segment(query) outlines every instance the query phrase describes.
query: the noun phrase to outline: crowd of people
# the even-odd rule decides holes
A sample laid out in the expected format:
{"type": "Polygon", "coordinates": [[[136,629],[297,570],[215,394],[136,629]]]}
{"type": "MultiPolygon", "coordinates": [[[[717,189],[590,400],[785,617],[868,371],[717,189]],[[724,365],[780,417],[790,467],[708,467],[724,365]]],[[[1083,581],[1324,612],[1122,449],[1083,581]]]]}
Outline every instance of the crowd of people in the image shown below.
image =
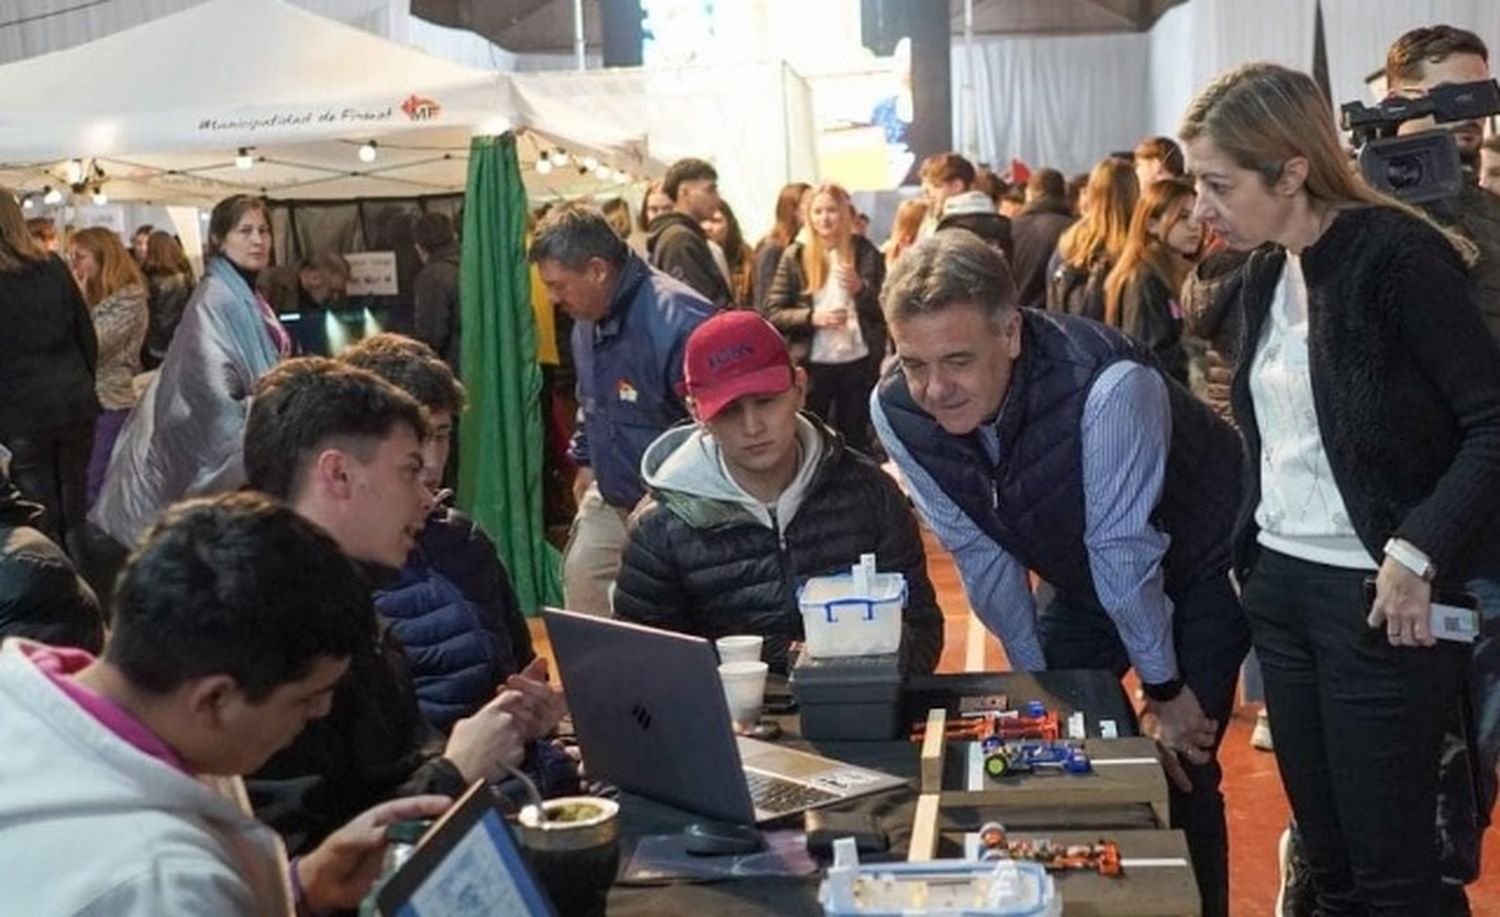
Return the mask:
{"type": "MultiPolygon", "coordinates": [[[[945,637],[920,526],[951,554],[970,604],[1017,669],[1102,668],[1141,682],[1140,728],[1162,746],[1173,825],[1185,831],[1205,915],[1228,914],[1228,839],[1218,757],[1247,650],[1258,656],[1277,765],[1295,818],[1288,830],[1289,914],[1462,914],[1495,797],[1500,738],[1500,206],[1495,147],[1471,124],[1452,132],[1471,180],[1459,196],[1421,210],[1368,186],[1343,150],[1326,100],[1311,77],[1274,64],[1245,64],[1201,89],[1173,138],[1151,137],[1071,180],[1052,167],[1001,177],[953,152],[930,156],[880,247],[841,185],[789,183],[774,201],[772,230],[749,245],[708,161],[684,158],[646,191],[637,221],[624,201],[552,205],[531,227],[528,255],[549,307],[567,317],[579,415],[569,445],[577,503],[562,562],[566,606],[705,637],[761,634],[770,667],[784,673],[803,630],[795,593],[806,578],[843,571],[866,553],[907,580],[901,663],[908,674],[934,671],[945,637]],[[1474,646],[1436,638],[1432,607],[1477,598],[1484,625],[1474,646]]],[[[0,204],[0,586],[0,788],[0,859],[29,881],[6,888],[7,904],[24,913],[326,913],[356,907],[377,873],[386,824],[439,811],[476,779],[518,795],[521,776],[553,795],[580,788],[579,753],[556,735],[565,712],[495,545],[443,488],[467,394],[461,374],[460,248],[452,220],[434,212],[416,221],[415,337],[378,333],[329,358],[282,326],[271,298],[324,306],[349,278],[337,255],[314,255],[274,273],[267,202],[236,194],[213,208],[201,278],[170,234],[144,226],[130,246],[105,228],[72,232],[59,259],[54,226],[28,225],[11,193],[0,204]]],[[[1403,34],[1388,53],[1387,82],[1401,96],[1489,76],[1488,49],[1474,33],[1439,25],[1403,34]]]]}

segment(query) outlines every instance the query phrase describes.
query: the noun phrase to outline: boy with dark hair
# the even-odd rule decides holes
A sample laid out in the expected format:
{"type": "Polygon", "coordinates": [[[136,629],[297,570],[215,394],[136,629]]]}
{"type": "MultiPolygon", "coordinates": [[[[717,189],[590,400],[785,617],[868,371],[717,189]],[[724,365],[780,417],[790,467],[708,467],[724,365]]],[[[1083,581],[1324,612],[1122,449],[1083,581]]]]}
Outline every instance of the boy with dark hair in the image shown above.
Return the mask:
{"type": "Polygon", "coordinates": [[[356,906],[378,870],[387,825],[400,819],[438,815],[448,800],[429,796],[389,803],[365,813],[289,867],[277,836],[250,816],[239,775],[255,770],[327,709],[354,655],[374,636],[369,599],[357,573],[330,538],[287,508],[259,494],[239,493],[176,505],[152,528],[122,574],[114,604],[114,629],[104,657],[12,639],[0,653],[0,823],[0,856],[9,874],[26,880],[7,883],[5,907],[15,913],[265,914],[317,913],[356,906]]]}
{"type": "Polygon", "coordinates": [[[413,549],[393,581],[374,592],[376,607],[404,648],[422,713],[435,728],[446,732],[456,720],[475,712],[493,697],[496,685],[528,665],[532,677],[542,680],[544,670],[533,649],[530,634],[504,566],[487,534],[471,519],[447,504],[452,492],[441,489],[441,471],[447,462],[452,424],[467,403],[464,389],[444,362],[424,342],[386,332],[366,339],[342,355],[342,361],[380,376],[416,399],[426,410],[431,432],[423,447],[423,481],[436,500],[413,549]]]}
{"type": "MultiPolygon", "coordinates": [[[[929,205],[927,218],[919,232],[919,238],[925,238],[940,229],[963,229],[972,232],[1005,255],[1008,262],[1013,253],[1013,246],[1010,220],[1000,215],[997,202],[998,195],[992,196],[978,186],[980,173],[969,160],[958,154],[950,152],[929,157],[923,162],[920,172],[921,186],[929,205]]],[[[998,192],[997,178],[990,173],[989,185],[998,192]]]]}
{"type": "Polygon", "coordinates": [[[716,263],[708,238],[700,224],[713,217],[720,204],[717,186],[717,171],[702,159],[687,158],[675,162],[668,170],[662,184],[662,192],[673,200],[673,210],[659,215],[648,224],[647,248],[651,264],[695,290],[719,308],[731,306],[733,297],[728,280],[716,263]]]}
{"type": "Polygon", "coordinates": [[[1013,241],[1012,269],[1021,307],[1045,308],[1048,265],[1061,235],[1075,220],[1067,199],[1067,180],[1057,169],[1040,168],[1029,177],[1025,191],[1026,205],[1012,221],[1013,241]]]}
{"type": "MultiPolygon", "coordinates": [[[[431,791],[454,796],[475,779],[498,780],[522,760],[524,736],[553,728],[559,715],[544,686],[509,686],[472,716],[458,720],[446,742],[423,720],[400,646],[387,631],[354,652],[349,674],[335,694],[330,715],[310,727],[255,774],[249,786],[259,815],[284,835],[294,850],[303,849],[359,810],[380,799],[431,791]]],[[[422,481],[423,442],[430,428],[418,402],[371,373],[322,358],[303,358],[284,362],[266,376],[258,387],[246,427],[244,461],[249,484],[287,501],[298,514],[322,527],[349,557],[363,565],[365,590],[387,580],[407,559],[434,501],[422,481]]]]}

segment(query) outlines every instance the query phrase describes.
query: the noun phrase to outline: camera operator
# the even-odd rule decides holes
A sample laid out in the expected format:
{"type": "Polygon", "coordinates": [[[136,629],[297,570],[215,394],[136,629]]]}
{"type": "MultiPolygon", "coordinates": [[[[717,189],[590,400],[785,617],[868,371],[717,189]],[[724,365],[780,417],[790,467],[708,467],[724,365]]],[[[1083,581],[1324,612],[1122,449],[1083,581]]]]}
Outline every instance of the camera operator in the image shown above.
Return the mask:
{"type": "MultiPolygon", "coordinates": [[[[1466,178],[1458,196],[1429,208],[1435,218],[1472,240],[1481,252],[1473,273],[1480,292],[1479,305],[1491,332],[1500,340],[1500,199],[1483,191],[1477,184],[1484,127],[1480,122],[1471,120],[1436,125],[1431,117],[1404,122],[1398,133],[1404,136],[1437,128],[1451,131],[1466,178]]],[[[1388,50],[1385,73],[1390,93],[1403,98],[1421,98],[1438,86],[1491,80],[1487,45],[1474,33],[1444,24],[1408,30],[1388,50]]]]}
{"type": "MultiPolygon", "coordinates": [[[[1485,624],[1475,645],[1468,677],[1473,716],[1472,733],[1477,799],[1469,792],[1470,764],[1461,736],[1450,735],[1443,755],[1444,771],[1438,816],[1445,878],[1470,882],[1478,877],[1482,831],[1489,823],[1496,796],[1496,767],[1500,760],[1500,580],[1471,580],[1466,587],[1479,598],[1485,624]]],[[[1478,289],[1478,304],[1491,332],[1500,338],[1500,198],[1478,186],[1484,125],[1476,121],[1458,121],[1438,126],[1452,133],[1466,177],[1459,195],[1432,208],[1433,216],[1470,239],[1479,248],[1479,258],[1472,270],[1478,289]]],[[[1440,85],[1491,80],[1486,44],[1474,33],[1443,24],[1409,30],[1392,44],[1387,54],[1386,77],[1392,94],[1418,99],[1440,85]]],[[[1402,124],[1401,135],[1434,128],[1431,118],[1402,124]]]]}

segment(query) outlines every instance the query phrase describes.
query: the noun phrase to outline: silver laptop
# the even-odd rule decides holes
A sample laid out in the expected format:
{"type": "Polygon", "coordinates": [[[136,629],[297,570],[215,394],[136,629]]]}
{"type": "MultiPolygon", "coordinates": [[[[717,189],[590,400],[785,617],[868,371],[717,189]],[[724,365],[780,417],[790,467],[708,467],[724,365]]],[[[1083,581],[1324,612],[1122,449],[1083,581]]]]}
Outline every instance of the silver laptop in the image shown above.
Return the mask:
{"type": "Polygon", "coordinates": [[[798,812],[906,784],[901,778],[834,760],[735,735],[717,671],[718,660],[712,645],[702,638],[546,607],[543,615],[589,775],[636,793],[721,820],[747,824],[771,821],[798,812]]]}

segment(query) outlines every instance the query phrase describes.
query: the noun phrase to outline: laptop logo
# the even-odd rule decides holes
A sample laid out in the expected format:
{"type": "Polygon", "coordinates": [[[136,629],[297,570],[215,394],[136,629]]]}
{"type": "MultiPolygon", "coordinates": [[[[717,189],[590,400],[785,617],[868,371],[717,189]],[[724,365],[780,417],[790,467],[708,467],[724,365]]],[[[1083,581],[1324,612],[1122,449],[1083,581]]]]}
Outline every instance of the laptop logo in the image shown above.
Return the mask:
{"type": "Polygon", "coordinates": [[[652,722],[652,717],[648,710],[639,702],[632,706],[631,711],[631,716],[643,730],[649,729],[652,722]]]}

